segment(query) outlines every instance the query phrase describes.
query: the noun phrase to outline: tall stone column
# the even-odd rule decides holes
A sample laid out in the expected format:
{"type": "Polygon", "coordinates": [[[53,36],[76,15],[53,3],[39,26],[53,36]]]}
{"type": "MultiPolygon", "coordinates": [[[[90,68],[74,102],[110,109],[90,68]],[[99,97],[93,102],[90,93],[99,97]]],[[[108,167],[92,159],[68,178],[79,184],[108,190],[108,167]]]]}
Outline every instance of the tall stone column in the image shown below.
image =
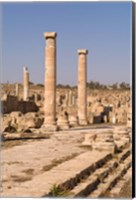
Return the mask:
{"type": "Polygon", "coordinates": [[[29,96],[29,73],[27,67],[24,67],[24,101],[27,101],[29,96]]]}
{"type": "Polygon", "coordinates": [[[78,50],[78,114],[79,124],[82,125],[86,125],[87,123],[87,93],[86,89],[87,73],[87,58],[86,58],[88,51],[84,49],[80,49],[82,50],[78,50]]]}
{"type": "Polygon", "coordinates": [[[46,32],[45,31],[44,36],[46,40],[45,57],[45,94],[44,92],[45,97],[44,110],[45,117],[44,124],[44,128],[48,130],[57,130],[56,121],[56,38],[57,34],[54,32],[46,32]]]}

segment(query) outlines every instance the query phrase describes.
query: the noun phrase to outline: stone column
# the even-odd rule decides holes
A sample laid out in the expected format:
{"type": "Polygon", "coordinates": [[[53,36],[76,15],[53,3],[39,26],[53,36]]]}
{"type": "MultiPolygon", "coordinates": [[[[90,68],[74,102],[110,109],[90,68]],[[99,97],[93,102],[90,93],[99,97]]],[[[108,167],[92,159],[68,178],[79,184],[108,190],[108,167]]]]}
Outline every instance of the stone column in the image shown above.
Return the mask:
{"type": "Polygon", "coordinates": [[[38,94],[36,93],[34,93],[34,102],[37,103],[38,101],[38,94]]]}
{"type": "Polygon", "coordinates": [[[66,93],[65,96],[66,106],[68,106],[68,93],[66,93]]]}
{"type": "Polygon", "coordinates": [[[72,106],[72,91],[70,89],[68,97],[68,106],[72,106]]]}
{"type": "Polygon", "coordinates": [[[44,112],[45,116],[44,125],[45,130],[57,130],[56,121],[56,38],[57,34],[54,32],[46,32],[45,31],[44,36],[46,40],[45,57],[45,90],[44,97],[45,95],[44,112]]]}
{"type": "Polygon", "coordinates": [[[16,83],[15,88],[15,93],[16,97],[19,97],[19,85],[20,84],[16,83]]]}
{"type": "Polygon", "coordinates": [[[86,89],[87,73],[87,60],[86,56],[88,52],[87,50],[83,49],[82,50],[78,50],[78,114],[79,124],[82,125],[86,125],[87,123],[87,93],[86,89]]]}
{"type": "Polygon", "coordinates": [[[29,73],[27,67],[24,67],[24,101],[27,101],[28,100],[29,92],[29,73]]]}
{"type": "Polygon", "coordinates": [[[75,106],[75,97],[76,96],[72,95],[72,106],[75,106]]]}

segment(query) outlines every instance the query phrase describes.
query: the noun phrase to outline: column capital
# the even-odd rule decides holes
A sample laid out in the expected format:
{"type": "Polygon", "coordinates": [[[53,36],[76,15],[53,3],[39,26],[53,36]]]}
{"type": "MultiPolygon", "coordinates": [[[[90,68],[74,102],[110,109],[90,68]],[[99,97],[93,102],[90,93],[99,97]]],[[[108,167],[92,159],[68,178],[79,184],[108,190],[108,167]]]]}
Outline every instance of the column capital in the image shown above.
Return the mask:
{"type": "Polygon", "coordinates": [[[23,67],[24,71],[28,71],[28,68],[25,66],[23,67]]]}
{"type": "Polygon", "coordinates": [[[56,32],[44,32],[44,37],[45,39],[50,38],[56,38],[57,34],[56,32]]]}
{"type": "Polygon", "coordinates": [[[88,50],[84,49],[78,49],[78,54],[88,54],[88,50]]]}

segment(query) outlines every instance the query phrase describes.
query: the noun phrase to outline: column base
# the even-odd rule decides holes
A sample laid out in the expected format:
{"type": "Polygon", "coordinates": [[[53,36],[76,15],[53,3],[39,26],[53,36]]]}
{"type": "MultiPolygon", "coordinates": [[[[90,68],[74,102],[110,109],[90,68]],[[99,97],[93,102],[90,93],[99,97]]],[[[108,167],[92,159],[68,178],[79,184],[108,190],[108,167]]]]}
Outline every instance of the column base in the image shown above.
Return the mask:
{"type": "Polygon", "coordinates": [[[70,127],[77,127],[78,125],[77,117],[73,116],[69,116],[69,121],[68,119],[70,127]]]}
{"type": "Polygon", "coordinates": [[[69,129],[68,117],[67,116],[65,112],[63,111],[61,111],[60,115],[58,117],[57,124],[60,130],[69,129]]]}
{"type": "Polygon", "coordinates": [[[56,125],[50,124],[52,125],[48,124],[46,124],[41,127],[44,131],[58,131],[59,129],[60,128],[56,125]]]}
{"type": "Polygon", "coordinates": [[[105,143],[96,141],[95,144],[94,142],[92,146],[94,150],[104,151],[108,151],[112,153],[115,153],[116,149],[116,145],[114,143],[110,143],[106,142],[105,143]]]}
{"type": "Polygon", "coordinates": [[[70,128],[70,126],[68,125],[59,125],[59,130],[65,130],[70,128]]]}
{"type": "Polygon", "coordinates": [[[88,124],[87,121],[88,120],[83,119],[79,119],[79,125],[80,125],[84,126],[88,124]]]}
{"type": "Polygon", "coordinates": [[[70,127],[77,127],[78,125],[78,123],[74,122],[70,122],[69,125],[70,123],[70,127]]]}
{"type": "Polygon", "coordinates": [[[70,127],[68,121],[58,121],[57,126],[58,124],[59,130],[69,129],[70,127]]]}
{"type": "Polygon", "coordinates": [[[87,133],[84,135],[84,141],[82,142],[82,146],[87,146],[92,147],[93,142],[95,141],[96,135],[97,134],[87,133]]]}

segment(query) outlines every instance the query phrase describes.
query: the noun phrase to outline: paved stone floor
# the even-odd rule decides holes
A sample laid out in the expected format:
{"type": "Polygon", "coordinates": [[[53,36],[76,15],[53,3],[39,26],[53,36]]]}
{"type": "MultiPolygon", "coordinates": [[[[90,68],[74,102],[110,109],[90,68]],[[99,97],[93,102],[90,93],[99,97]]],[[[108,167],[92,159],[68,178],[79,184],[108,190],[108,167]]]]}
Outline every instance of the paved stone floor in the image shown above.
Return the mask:
{"type": "Polygon", "coordinates": [[[7,190],[11,190],[17,185],[20,183],[25,182],[32,179],[33,177],[46,171],[50,169],[58,163],[63,162],[63,160],[66,160],[71,158],[85,151],[85,149],[79,147],[80,143],[83,139],[83,134],[81,132],[73,131],[75,132],[70,131],[72,132],[60,132],[55,134],[48,139],[38,140],[39,141],[35,140],[22,141],[22,143],[19,141],[14,141],[8,142],[3,145],[2,154],[1,152],[2,172],[3,190],[5,195],[7,190]],[[18,143],[19,142],[19,145],[15,145],[18,143]],[[12,143],[14,143],[13,147],[12,143]]]}
{"type": "MultiPolygon", "coordinates": [[[[88,149],[81,147],[81,143],[84,137],[84,133],[91,132],[100,132],[109,129],[110,131],[112,127],[106,128],[108,127],[102,127],[102,130],[99,126],[98,129],[95,128],[77,129],[69,131],[61,131],[53,135],[48,139],[36,140],[18,141],[14,141],[8,142],[3,144],[1,156],[2,172],[2,196],[10,196],[14,197],[15,193],[14,188],[16,188],[16,190],[20,190],[20,186],[22,187],[26,182],[31,180],[31,184],[35,176],[41,175],[59,164],[71,159],[82,153],[86,152],[88,149]]],[[[33,197],[33,192],[32,190],[30,196],[33,197]]],[[[18,197],[23,197],[23,194],[18,197]]]]}

